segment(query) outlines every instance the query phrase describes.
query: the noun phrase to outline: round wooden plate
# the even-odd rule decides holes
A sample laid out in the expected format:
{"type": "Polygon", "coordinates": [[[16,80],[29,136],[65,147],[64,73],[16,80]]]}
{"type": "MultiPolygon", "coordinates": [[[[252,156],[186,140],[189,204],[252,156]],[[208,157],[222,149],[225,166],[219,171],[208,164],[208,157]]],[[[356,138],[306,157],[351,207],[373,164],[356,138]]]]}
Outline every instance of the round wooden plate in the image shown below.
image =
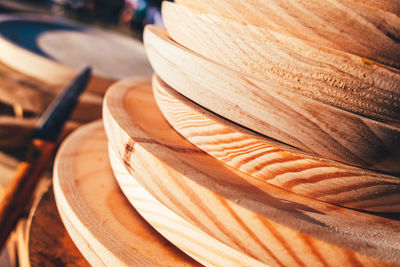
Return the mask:
{"type": "Polygon", "coordinates": [[[179,44],[213,61],[260,80],[274,83],[284,90],[289,90],[332,106],[362,115],[386,121],[393,121],[400,122],[400,70],[388,67],[351,54],[319,46],[315,43],[311,43],[267,29],[242,23],[173,3],[164,2],[162,12],[164,21],[169,35],[179,44]]]}
{"type": "Polygon", "coordinates": [[[303,0],[286,0],[282,1],[264,0],[211,0],[207,1],[199,0],[175,0],[176,3],[195,8],[203,12],[208,12],[242,22],[270,29],[315,43],[354,54],[396,67],[400,67],[400,45],[399,41],[400,33],[400,8],[397,0],[378,1],[374,0],[347,0],[335,1],[303,0]]]}
{"type": "Polygon", "coordinates": [[[238,170],[275,185],[306,196],[331,203],[358,209],[383,212],[400,212],[400,178],[372,172],[331,161],[307,155],[300,151],[254,133],[232,123],[227,120],[212,113],[199,106],[175,91],[155,75],[152,80],[153,90],[158,106],[171,126],[192,143],[212,156],[238,170]]]}
{"type": "MultiPolygon", "coordinates": [[[[119,155],[113,149],[109,144],[109,151],[110,161],[116,178],[124,194],[139,213],[159,232],[179,248],[198,261],[206,266],[265,266],[264,264],[226,245],[212,237],[186,221],[169,209],[159,201],[137,182],[135,177],[139,175],[136,171],[131,175],[126,169],[119,155]]],[[[137,180],[148,179],[152,179],[152,177],[142,177],[137,180]]]]}
{"type": "Polygon", "coordinates": [[[319,102],[255,79],[224,67],[188,50],[182,46],[172,41],[164,30],[153,26],[149,26],[145,29],[144,38],[146,52],[155,71],[165,82],[177,91],[198,104],[228,119],[264,135],[301,149],[323,157],[371,169],[396,173],[400,173],[400,130],[398,126],[381,123],[319,102]]]}
{"type": "Polygon", "coordinates": [[[28,225],[28,256],[25,260],[25,264],[29,262],[31,266],[90,266],[76,247],[65,229],[57,210],[54,197],[53,190],[50,190],[45,193],[31,215],[28,225]]]}
{"type": "Polygon", "coordinates": [[[63,85],[72,78],[85,66],[91,65],[95,74],[87,90],[103,93],[111,83],[118,79],[134,75],[150,75],[152,71],[147,60],[142,46],[140,42],[117,34],[98,29],[85,27],[56,17],[41,15],[21,15],[17,16],[4,15],[0,17],[0,60],[4,63],[20,72],[52,85],[63,85]]]}
{"type": "Polygon", "coordinates": [[[135,211],[123,195],[114,179],[107,155],[107,142],[102,123],[96,122],[83,127],[72,134],[62,145],[57,155],[54,167],[53,185],[57,207],[61,218],[70,236],[89,263],[96,266],[131,266],[135,265],[190,266],[196,263],[161,236],[135,211]]]}
{"type": "Polygon", "coordinates": [[[297,195],[259,180],[228,167],[195,147],[171,128],[160,113],[151,92],[151,86],[148,81],[126,80],[114,85],[106,94],[103,109],[103,120],[109,141],[131,175],[135,177],[142,186],[163,204],[192,225],[242,253],[270,265],[295,266],[320,264],[338,266],[381,265],[400,264],[400,239],[398,233],[400,229],[400,221],[393,214],[392,218],[373,215],[335,206],[297,195]]]}

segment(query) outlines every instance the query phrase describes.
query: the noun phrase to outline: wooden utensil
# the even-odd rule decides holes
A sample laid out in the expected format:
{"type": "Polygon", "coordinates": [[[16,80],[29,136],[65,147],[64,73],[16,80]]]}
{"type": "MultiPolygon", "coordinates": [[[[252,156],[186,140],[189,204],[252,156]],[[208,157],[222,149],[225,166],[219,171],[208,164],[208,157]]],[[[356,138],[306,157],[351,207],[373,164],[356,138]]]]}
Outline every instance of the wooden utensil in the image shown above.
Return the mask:
{"type": "Polygon", "coordinates": [[[400,229],[400,222],[395,218],[383,217],[339,207],[302,197],[259,180],[228,167],[198,149],[181,136],[168,125],[157,107],[148,82],[139,83],[135,80],[125,80],[114,85],[106,94],[103,109],[103,120],[109,142],[120,157],[130,174],[134,176],[142,186],[163,204],[191,224],[229,246],[249,256],[271,265],[291,266],[320,264],[325,265],[343,266],[400,264],[399,252],[400,240],[397,233],[400,229]]]}
{"type": "MultiPolygon", "coordinates": [[[[115,153],[111,145],[109,145],[109,155],[112,168],[115,176],[119,184],[125,195],[138,212],[159,232],[179,248],[205,266],[264,266],[266,265],[226,245],[207,234],[183,219],[160,202],[136,181],[135,177],[138,173],[129,174],[122,162],[120,156],[115,153]]],[[[144,177],[137,180],[148,179],[152,179],[152,177],[144,177]]]]}
{"type": "Polygon", "coordinates": [[[12,37],[3,35],[0,39],[0,61],[10,67],[49,85],[56,86],[61,86],[78,74],[76,71],[89,64],[93,65],[94,74],[87,91],[103,94],[114,81],[126,76],[137,75],[151,75],[152,71],[145,56],[142,44],[138,41],[99,29],[85,27],[58,17],[42,15],[0,15],[0,29],[4,28],[11,32],[12,37]],[[30,27],[30,36],[34,32],[40,32],[32,41],[21,31],[25,27],[30,27]],[[42,53],[40,55],[22,47],[37,45],[36,50],[42,53]],[[101,50],[102,57],[98,57],[101,50]],[[15,42],[18,38],[21,43],[15,42]],[[20,34],[24,37],[19,38],[20,34]]]}
{"type": "Polygon", "coordinates": [[[245,173],[293,192],[330,203],[358,209],[382,212],[400,212],[400,178],[372,172],[316,157],[264,137],[232,123],[227,120],[212,113],[197,105],[175,91],[161,80],[158,76],[153,76],[152,84],[154,93],[158,106],[166,119],[175,130],[192,143],[215,158],[245,173]]]}
{"type": "Polygon", "coordinates": [[[107,142],[102,123],[95,122],[81,128],[75,132],[62,144],[56,158],[53,184],[56,202],[62,220],[70,236],[90,264],[98,266],[147,266],[151,265],[174,266],[187,266],[198,265],[192,260],[177,249],[160,235],[149,225],[143,219],[131,206],[123,195],[114,179],[107,154],[107,142]]]}
{"type": "Polygon", "coordinates": [[[232,19],[244,24],[250,24],[276,31],[328,47],[344,51],[398,68],[400,67],[400,45],[399,41],[400,33],[400,8],[397,1],[392,0],[378,1],[365,0],[361,1],[350,0],[338,1],[321,1],[315,0],[311,1],[297,0],[274,1],[254,0],[245,1],[233,0],[213,0],[209,1],[195,0],[175,0],[176,3],[197,9],[203,12],[211,13],[232,19]]]}
{"type": "Polygon", "coordinates": [[[32,195],[40,178],[50,163],[57,140],[62,130],[65,123],[69,118],[77,103],[79,97],[86,87],[90,79],[91,72],[91,68],[86,68],[51,104],[39,120],[37,124],[36,128],[31,137],[32,141],[26,157],[26,161],[20,163],[13,178],[8,186],[0,203],[0,250],[1,250],[8,236],[15,226],[19,217],[32,199],[32,195]]]}
{"type": "Polygon", "coordinates": [[[351,54],[322,47],[315,43],[311,43],[267,29],[245,24],[208,13],[202,13],[194,9],[168,2],[164,2],[162,11],[163,17],[168,33],[176,42],[208,59],[255,78],[276,84],[283,90],[288,90],[327,104],[336,107],[365,116],[388,122],[392,121],[400,122],[400,70],[388,67],[351,54]]]}
{"type": "Polygon", "coordinates": [[[193,101],[215,113],[264,135],[277,140],[323,157],[370,169],[395,173],[400,173],[400,128],[395,125],[386,124],[347,112],[277,87],[269,83],[263,82],[224,67],[188,50],[169,39],[165,31],[153,26],[148,26],[144,33],[144,40],[147,54],[156,73],[169,85],[177,91],[193,101]]]}

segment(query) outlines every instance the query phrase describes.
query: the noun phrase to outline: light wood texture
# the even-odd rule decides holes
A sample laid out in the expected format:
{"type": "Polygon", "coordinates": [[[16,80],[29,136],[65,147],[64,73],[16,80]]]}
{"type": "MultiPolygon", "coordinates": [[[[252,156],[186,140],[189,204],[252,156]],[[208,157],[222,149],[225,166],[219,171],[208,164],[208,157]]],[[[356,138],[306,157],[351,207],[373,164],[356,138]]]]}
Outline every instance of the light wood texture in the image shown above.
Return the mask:
{"type": "Polygon", "coordinates": [[[145,48],[151,63],[156,73],[169,85],[180,93],[204,107],[226,118],[271,138],[278,140],[306,151],[314,153],[323,157],[371,169],[397,173],[400,172],[400,130],[398,126],[385,124],[335,108],[325,104],[279,88],[224,67],[192,52],[169,39],[164,30],[153,26],[149,26],[145,29],[144,36],[145,48]]]}
{"type": "Polygon", "coordinates": [[[343,208],[307,198],[276,187],[228,167],[195,147],[170,127],[162,116],[151,93],[151,86],[148,81],[126,80],[114,85],[106,94],[103,109],[103,121],[109,141],[129,172],[134,176],[143,187],[167,207],[196,227],[236,250],[265,263],[276,266],[322,265],[329,266],[344,266],[400,264],[399,252],[400,240],[398,233],[400,229],[400,221],[393,215],[392,219],[373,215],[343,208]]]}
{"type": "Polygon", "coordinates": [[[347,53],[322,47],[314,43],[307,43],[300,39],[281,34],[274,31],[238,22],[208,13],[203,13],[187,7],[164,1],[162,12],[165,25],[169,34],[176,42],[209,59],[255,78],[273,83],[285,90],[291,91],[336,107],[362,115],[386,121],[395,121],[400,122],[400,71],[347,53]]]}
{"type": "Polygon", "coordinates": [[[204,109],[173,90],[155,75],[152,82],[153,90],[158,106],[171,126],[192,143],[209,154],[232,167],[262,180],[291,191],[313,198],[342,206],[380,212],[400,212],[400,178],[366,171],[365,169],[355,168],[332,161],[314,157],[303,152],[289,147],[249,131],[222,118],[204,109]]]}
{"type": "MultiPolygon", "coordinates": [[[[160,202],[136,181],[137,172],[133,173],[133,177],[127,171],[121,160],[120,156],[115,153],[109,144],[109,154],[111,164],[116,178],[121,188],[128,199],[138,212],[159,232],[184,252],[191,256],[199,262],[207,266],[265,266],[264,264],[226,245],[190,224],[160,202]]],[[[142,177],[137,180],[148,179],[152,179],[152,177],[142,177]]]]}
{"type": "Polygon", "coordinates": [[[56,203],[62,220],[71,238],[90,264],[97,266],[146,266],[150,265],[173,266],[190,266],[194,264],[193,260],[181,252],[160,235],[149,225],[143,219],[132,207],[123,195],[113,177],[107,154],[107,144],[102,122],[95,122],[81,128],[72,134],[62,145],[57,155],[55,163],[53,182],[56,203]]]}
{"type": "Polygon", "coordinates": [[[203,11],[233,19],[239,22],[251,24],[269,29],[332,48],[341,50],[396,67],[400,67],[400,7],[397,0],[381,1],[333,0],[329,1],[307,0],[286,0],[280,1],[266,0],[248,0],[244,1],[234,0],[213,0],[209,1],[195,0],[178,0],[174,2],[203,11]]]}
{"type": "Polygon", "coordinates": [[[152,71],[145,58],[144,52],[139,42],[116,34],[93,28],[83,28],[80,26],[54,17],[42,15],[26,15],[16,16],[2,15],[0,18],[0,23],[12,21],[26,22],[30,27],[34,27],[38,23],[47,23],[51,25],[70,25],[81,27],[83,31],[79,33],[64,32],[64,33],[45,34],[37,40],[39,44],[53,59],[47,58],[31,52],[4,38],[0,38],[0,61],[5,64],[18,71],[50,85],[57,86],[63,85],[77,75],[83,65],[89,63],[93,64],[94,74],[89,85],[87,90],[90,91],[103,94],[110,84],[116,80],[121,78],[119,71],[125,66],[123,73],[129,76],[136,75],[150,75],[152,71]],[[111,70],[118,65],[122,67],[117,67],[115,72],[111,70]],[[100,59],[105,57],[108,59],[103,61],[100,59]],[[83,44],[79,42],[88,42],[83,44]]]}

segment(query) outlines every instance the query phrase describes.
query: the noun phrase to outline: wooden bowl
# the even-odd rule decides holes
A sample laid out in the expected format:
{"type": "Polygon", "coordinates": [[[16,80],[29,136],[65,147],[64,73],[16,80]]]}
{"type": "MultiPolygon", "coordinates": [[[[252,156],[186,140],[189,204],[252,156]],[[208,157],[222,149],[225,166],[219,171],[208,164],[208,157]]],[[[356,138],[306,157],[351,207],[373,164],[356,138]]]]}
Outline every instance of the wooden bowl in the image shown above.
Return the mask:
{"type": "Polygon", "coordinates": [[[103,109],[103,120],[109,142],[129,172],[143,187],[168,208],[194,226],[218,240],[248,256],[270,265],[293,266],[320,264],[338,266],[379,265],[400,264],[400,237],[396,234],[400,229],[400,222],[397,218],[382,217],[335,206],[306,198],[271,185],[228,167],[192,145],[169,126],[156,106],[149,82],[138,84],[136,80],[126,80],[114,85],[106,94],[103,109]]]}
{"type": "Polygon", "coordinates": [[[370,169],[395,173],[400,173],[400,128],[395,125],[386,124],[347,112],[280,88],[272,84],[261,81],[224,67],[188,50],[170,39],[164,30],[153,26],[148,26],[144,33],[145,48],[150,61],[156,73],[169,85],[177,91],[203,107],[221,116],[271,138],[323,157],[370,169]]]}
{"type": "Polygon", "coordinates": [[[107,141],[102,122],[95,122],[81,128],[72,134],[62,145],[57,155],[54,170],[53,185],[57,207],[61,218],[70,236],[81,252],[91,265],[98,266],[152,266],[156,265],[171,266],[187,266],[198,265],[194,261],[180,251],[154,230],[132,207],[123,195],[114,179],[108,158],[107,149],[107,141]]]}
{"type": "Polygon", "coordinates": [[[372,118],[388,122],[392,121],[400,122],[400,70],[388,67],[351,54],[327,48],[270,30],[242,23],[211,14],[205,13],[183,6],[168,2],[163,2],[163,17],[168,33],[173,40],[185,47],[213,61],[252,77],[275,84],[284,90],[294,92],[332,106],[372,118]]]}
{"type": "Polygon", "coordinates": [[[154,94],[158,105],[164,116],[173,128],[193,144],[217,159],[238,170],[272,184],[305,196],[335,204],[358,209],[383,212],[400,212],[400,178],[367,171],[364,169],[351,167],[347,165],[313,156],[282,144],[250,131],[210,112],[199,106],[173,90],[158,77],[154,75],[152,84],[154,94]]]}
{"type": "Polygon", "coordinates": [[[400,68],[400,8],[397,0],[387,0],[383,1],[369,0],[322,1],[316,0],[283,0],[278,1],[268,0],[251,0],[247,1],[233,0],[211,0],[207,1],[197,0],[175,0],[176,3],[197,9],[203,12],[211,13],[235,20],[241,23],[255,25],[324,46],[344,51],[394,67],[400,68]]]}

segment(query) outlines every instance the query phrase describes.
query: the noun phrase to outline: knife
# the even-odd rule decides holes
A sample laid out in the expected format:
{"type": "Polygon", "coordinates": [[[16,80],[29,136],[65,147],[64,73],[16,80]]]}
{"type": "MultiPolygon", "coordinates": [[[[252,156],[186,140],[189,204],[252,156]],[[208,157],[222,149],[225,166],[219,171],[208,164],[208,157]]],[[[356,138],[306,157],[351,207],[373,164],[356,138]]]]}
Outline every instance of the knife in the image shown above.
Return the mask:
{"type": "Polygon", "coordinates": [[[37,123],[27,155],[26,160],[19,165],[14,176],[6,190],[3,198],[0,203],[0,252],[3,247],[9,235],[14,228],[19,218],[30,202],[35,188],[41,176],[52,160],[57,141],[65,123],[67,121],[77,104],[79,97],[86,87],[91,77],[91,68],[88,67],[76,77],[74,81],[52,101],[37,123]]]}

